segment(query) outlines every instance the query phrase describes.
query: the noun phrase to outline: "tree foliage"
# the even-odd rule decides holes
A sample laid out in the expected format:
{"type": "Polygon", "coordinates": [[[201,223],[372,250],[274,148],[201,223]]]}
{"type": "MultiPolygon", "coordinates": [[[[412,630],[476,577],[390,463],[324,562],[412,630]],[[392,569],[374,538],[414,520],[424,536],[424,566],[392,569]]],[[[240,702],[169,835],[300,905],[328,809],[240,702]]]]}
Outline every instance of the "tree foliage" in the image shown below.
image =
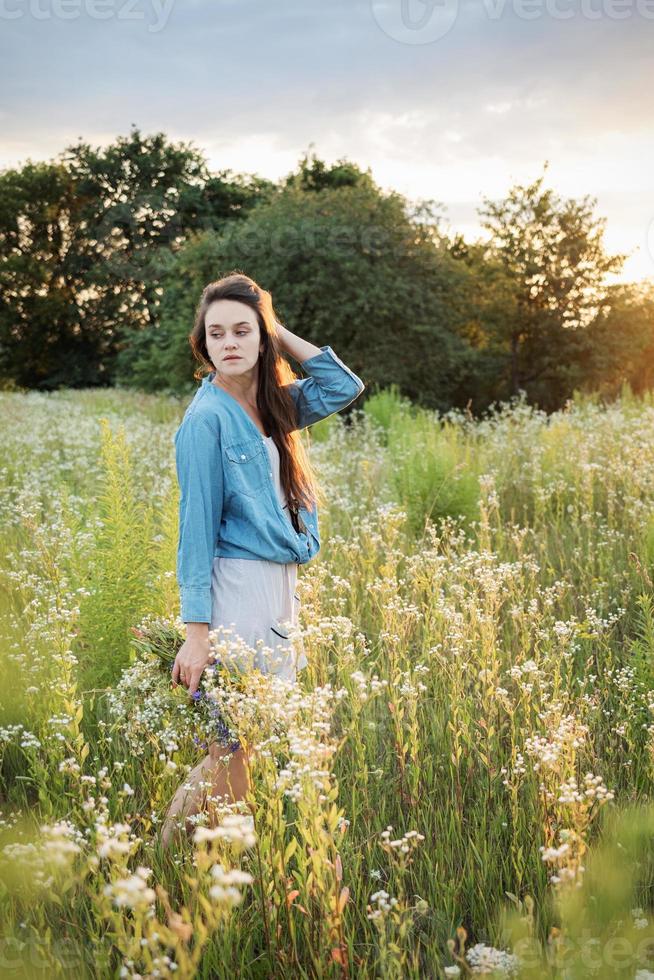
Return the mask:
{"type": "Polygon", "coordinates": [[[192,392],[194,364],[187,341],[203,286],[231,271],[245,271],[272,293],[278,316],[290,329],[320,345],[330,344],[364,378],[369,390],[396,385],[403,396],[432,408],[467,407],[475,413],[521,392],[545,410],[556,410],[579,388],[614,393],[627,381],[637,391],[651,387],[654,374],[654,303],[652,287],[608,284],[609,275],[620,270],[625,256],[607,254],[603,242],[605,220],[596,216],[594,198],[562,199],[545,186],[545,172],[530,184],[513,186],[502,200],[484,199],[479,211],[485,238],[473,242],[441,232],[441,205],[432,200],[409,201],[399,194],[381,190],[369,172],[342,158],[330,166],[309,150],[293,171],[277,182],[225,170],[211,174],[202,153],[191,144],[169,142],[163,133],[144,137],[137,128],[102,149],[79,141],[51,162],[26,164],[0,173],[0,384],[42,388],[120,384],[153,391],[192,392]]]}
{"type": "Polygon", "coordinates": [[[228,175],[209,176],[203,156],[189,145],[170,143],[162,133],[146,138],[136,129],[102,150],[81,142],[67,148],[56,162],[29,164],[0,173],[0,282],[3,288],[0,309],[0,374],[22,386],[44,388],[106,384],[114,380],[115,358],[127,333],[157,323],[161,291],[160,278],[175,253],[194,230],[219,229],[226,221],[241,219],[271,185],[265,181],[228,175]]]}
{"type": "Polygon", "coordinates": [[[621,270],[625,255],[607,255],[603,245],[605,219],[597,219],[592,212],[596,201],[586,196],[581,201],[560,198],[544,186],[544,173],[530,185],[512,187],[505,199],[493,203],[485,198],[481,209],[482,225],[490,234],[483,254],[490,264],[495,287],[490,292],[489,326],[492,345],[505,353],[502,378],[507,396],[525,390],[529,399],[547,410],[557,407],[573,385],[581,380],[585,361],[589,357],[587,328],[602,314],[608,302],[607,275],[621,270]]]}

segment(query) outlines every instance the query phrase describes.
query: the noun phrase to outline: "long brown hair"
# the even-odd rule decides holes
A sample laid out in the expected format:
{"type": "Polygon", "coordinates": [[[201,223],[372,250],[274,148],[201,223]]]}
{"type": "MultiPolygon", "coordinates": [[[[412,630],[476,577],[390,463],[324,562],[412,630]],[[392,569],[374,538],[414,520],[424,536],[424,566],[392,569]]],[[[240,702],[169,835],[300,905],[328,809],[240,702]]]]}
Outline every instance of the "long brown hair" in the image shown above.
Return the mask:
{"type": "Polygon", "coordinates": [[[265,428],[272,436],[280,454],[280,480],[289,504],[289,512],[294,515],[298,505],[310,507],[324,502],[324,494],[317,481],[299,432],[295,427],[297,422],[295,404],[292,397],[282,386],[290,384],[298,377],[281,354],[275,326],[275,318],[271,294],[244,273],[232,273],[207,285],[203,291],[196,310],[195,321],[188,339],[193,353],[200,366],[193,375],[198,380],[216,368],[210,358],[206,344],[205,317],[209,304],[220,299],[236,300],[250,306],[257,315],[263,349],[259,356],[258,381],[256,403],[265,428]]]}

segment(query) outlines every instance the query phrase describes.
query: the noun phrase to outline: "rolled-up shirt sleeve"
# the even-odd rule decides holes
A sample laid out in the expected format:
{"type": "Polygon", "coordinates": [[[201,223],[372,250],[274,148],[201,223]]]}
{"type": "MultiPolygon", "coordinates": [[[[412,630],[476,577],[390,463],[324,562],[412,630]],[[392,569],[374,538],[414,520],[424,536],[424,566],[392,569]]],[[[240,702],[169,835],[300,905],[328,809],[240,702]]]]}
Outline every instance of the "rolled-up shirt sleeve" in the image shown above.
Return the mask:
{"type": "Polygon", "coordinates": [[[338,356],[328,344],[320,347],[321,353],[301,362],[302,368],[308,372],[308,378],[297,379],[286,387],[294,399],[297,409],[298,426],[299,430],[349,406],[366,388],[363,382],[338,356]]]}
{"type": "Polygon", "coordinates": [[[180,596],[181,618],[184,622],[211,623],[211,580],[215,547],[220,525],[223,506],[223,475],[218,424],[198,413],[190,412],[183,420],[175,435],[175,448],[176,468],[180,491],[179,510],[179,531],[176,573],[180,596]]]}

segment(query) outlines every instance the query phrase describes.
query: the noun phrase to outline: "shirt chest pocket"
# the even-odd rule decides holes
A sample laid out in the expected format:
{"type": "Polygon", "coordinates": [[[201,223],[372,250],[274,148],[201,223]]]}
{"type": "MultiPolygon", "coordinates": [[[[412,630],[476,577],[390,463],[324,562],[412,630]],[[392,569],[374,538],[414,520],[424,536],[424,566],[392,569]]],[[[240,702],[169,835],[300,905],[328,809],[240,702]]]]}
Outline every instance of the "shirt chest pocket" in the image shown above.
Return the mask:
{"type": "Polygon", "coordinates": [[[258,497],[266,486],[267,476],[267,461],[264,456],[265,448],[261,440],[253,439],[236,442],[224,447],[225,461],[225,471],[229,488],[236,494],[243,494],[250,497],[258,497]]]}

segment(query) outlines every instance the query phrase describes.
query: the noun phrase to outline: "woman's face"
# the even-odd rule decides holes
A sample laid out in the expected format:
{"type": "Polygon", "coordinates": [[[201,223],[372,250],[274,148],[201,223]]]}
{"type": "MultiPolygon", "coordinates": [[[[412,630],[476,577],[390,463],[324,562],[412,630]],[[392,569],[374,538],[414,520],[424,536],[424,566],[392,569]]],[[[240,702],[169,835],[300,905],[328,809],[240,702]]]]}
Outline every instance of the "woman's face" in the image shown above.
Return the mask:
{"type": "Polygon", "coordinates": [[[256,366],[263,344],[260,339],[260,329],[255,311],[249,306],[236,300],[222,299],[211,302],[205,315],[205,337],[208,354],[218,374],[228,377],[242,374],[250,371],[256,366]]]}

